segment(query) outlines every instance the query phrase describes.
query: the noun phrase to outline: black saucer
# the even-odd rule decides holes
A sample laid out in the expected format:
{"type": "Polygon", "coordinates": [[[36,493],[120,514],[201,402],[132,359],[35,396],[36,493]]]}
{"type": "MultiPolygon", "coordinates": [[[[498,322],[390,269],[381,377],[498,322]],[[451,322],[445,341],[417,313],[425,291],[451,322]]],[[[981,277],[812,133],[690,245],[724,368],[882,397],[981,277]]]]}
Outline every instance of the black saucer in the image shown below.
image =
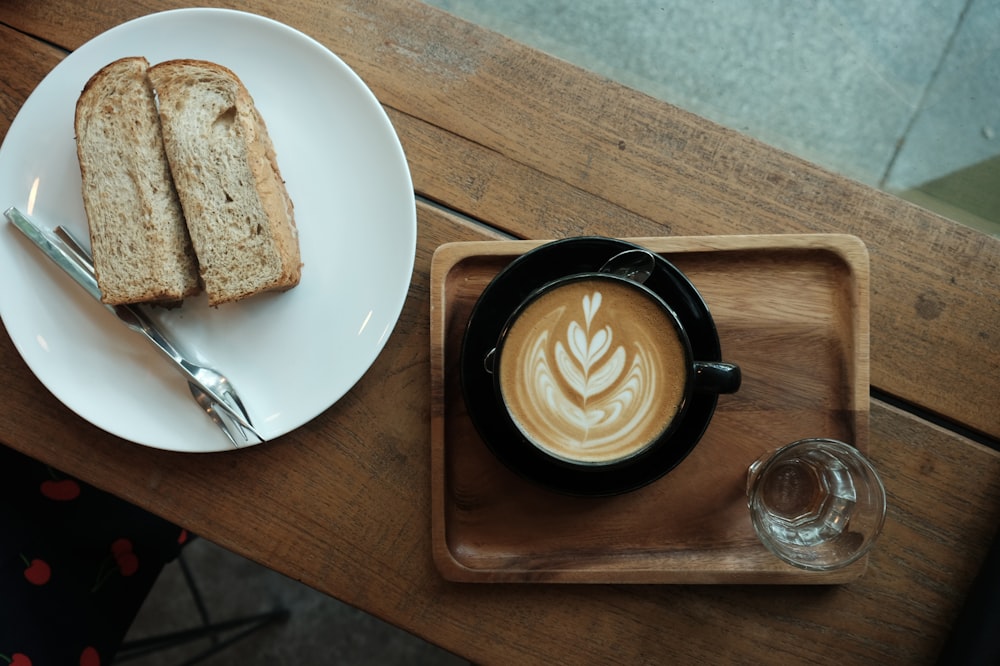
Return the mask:
{"type": "MultiPolygon", "coordinates": [[[[612,468],[570,469],[555,462],[530,445],[510,422],[495,395],[492,375],[486,371],[483,362],[488,352],[495,347],[508,317],[529,294],[546,283],[568,274],[598,270],[607,259],[624,250],[639,246],[621,240],[599,237],[575,237],[548,243],[519,257],[496,276],[483,292],[472,311],[463,340],[460,366],[462,389],[468,413],[483,440],[498,459],[519,475],[553,490],[571,495],[604,496],[624,493],[651,483],[671,470],[687,456],[701,438],[711,419],[718,401],[717,394],[694,394],[681,423],[664,446],[656,446],[612,468]]],[[[699,361],[721,361],[721,350],[717,331],[706,304],[690,281],[671,263],[657,255],[657,268],[645,284],[673,308],[689,336],[695,359],[699,361]]]]}

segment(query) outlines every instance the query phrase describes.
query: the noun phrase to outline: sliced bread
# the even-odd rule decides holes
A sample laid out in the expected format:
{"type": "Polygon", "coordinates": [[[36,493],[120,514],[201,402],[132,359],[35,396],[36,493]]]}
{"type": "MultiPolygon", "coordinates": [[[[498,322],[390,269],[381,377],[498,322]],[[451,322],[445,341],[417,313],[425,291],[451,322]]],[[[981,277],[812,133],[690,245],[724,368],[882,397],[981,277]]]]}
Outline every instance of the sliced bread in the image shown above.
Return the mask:
{"type": "Polygon", "coordinates": [[[128,57],[108,64],[89,80],[77,101],[75,117],[75,129],[84,203],[97,279],[104,303],[175,302],[199,292],[197,264],[165,155],[154,93],[147,76],[148,62],[143,57],[128,57]]]}
{"type": "Polygon", "coordinates": [[[265,125],[248,90],[233,72],[215,63],[193,60],[173,60],[154,65],[148,72],[159,99],[159,110],[165,148],[194,247],[210,306],[235,301],[263,291],[288,289],[298,284],[301,272],[299,245],[293,214],[293,207],[278,169],[275,153],[265,125]]]}

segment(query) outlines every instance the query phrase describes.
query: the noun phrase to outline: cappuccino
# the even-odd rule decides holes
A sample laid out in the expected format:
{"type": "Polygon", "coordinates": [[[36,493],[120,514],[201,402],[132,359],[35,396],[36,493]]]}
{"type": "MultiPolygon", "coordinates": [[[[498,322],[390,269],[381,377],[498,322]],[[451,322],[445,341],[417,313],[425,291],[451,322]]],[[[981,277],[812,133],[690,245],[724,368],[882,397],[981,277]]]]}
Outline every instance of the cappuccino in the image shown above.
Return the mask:
{"type": "Polygon", "coordinates": [[[625,280],[591,275],[556,285],[532,301],[520,312],[504,337],[496,370],[503,402],[517,428],[534,445],[552,456],[575,463],[606,464],[627,458],[644,450],[668,429],[683,402],[690,371],[686,347],[669,312],[647,290],[625,280]]]}

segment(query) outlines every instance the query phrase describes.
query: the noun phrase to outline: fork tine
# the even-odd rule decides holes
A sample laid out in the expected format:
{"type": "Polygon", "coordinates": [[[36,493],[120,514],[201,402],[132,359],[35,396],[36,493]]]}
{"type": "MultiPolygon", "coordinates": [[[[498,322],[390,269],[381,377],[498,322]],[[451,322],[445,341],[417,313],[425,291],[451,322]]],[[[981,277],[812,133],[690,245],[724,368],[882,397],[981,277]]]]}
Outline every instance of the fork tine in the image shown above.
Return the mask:
{"type": "MultiPolygon", "coordinates": [[[[252,426],[249,415],[238,395],[230,389],[224,392],[223,396],[232,408],[237,409],[242,413],[247,422],[252,426]]],[[[248,428],[259,440],[263,442],[263,438],[252,427],[246,428],[241,424],[237,422],[236,425],[246,441],[250,441],[247,433],[248,428]]]]}
{"type": "MultiPolygon", "coordinates": [[[[226,421],[221,413],[215,409],[215,404],[208,395],[192,382],[188,382],[189,389],[196,402],[206,413],[232,443],[234,448],[240,448],[240,444],[233,435],[232,426],[226,421]]],[[[245,433],[241,433],[246,441],[245,433]]]]}
{"type": "MultiPolygon", "coordinates": [[[[211,419],[215,422],[230,441],[235,448],[240,448],[241,444],[235,438],[230,427],[225,422],[223,418],[214,408],[214,406],[208,406],[205,411],[211,419]]],[[[248,441],[244,435],[244,441],[248,441]]]]}

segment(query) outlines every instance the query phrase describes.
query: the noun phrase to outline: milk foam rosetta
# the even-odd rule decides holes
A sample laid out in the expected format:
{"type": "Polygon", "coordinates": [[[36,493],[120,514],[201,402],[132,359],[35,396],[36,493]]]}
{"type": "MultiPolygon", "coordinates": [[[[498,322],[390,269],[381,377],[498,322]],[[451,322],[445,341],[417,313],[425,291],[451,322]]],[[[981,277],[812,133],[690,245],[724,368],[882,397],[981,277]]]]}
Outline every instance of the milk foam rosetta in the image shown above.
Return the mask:
{"type": "Polygon", "coordinates": [[[499,367],[501,391],[516,425],[534,444],[559,457],[573,461],[606,462],[629,456],[657,439],[669,425],[682,401],[687,371],[684,349],[668,314],[653,299],[635,287],[612,280],[588,279],[561,285],[530,303],[510,329],[504,344],[499,367]]]}

